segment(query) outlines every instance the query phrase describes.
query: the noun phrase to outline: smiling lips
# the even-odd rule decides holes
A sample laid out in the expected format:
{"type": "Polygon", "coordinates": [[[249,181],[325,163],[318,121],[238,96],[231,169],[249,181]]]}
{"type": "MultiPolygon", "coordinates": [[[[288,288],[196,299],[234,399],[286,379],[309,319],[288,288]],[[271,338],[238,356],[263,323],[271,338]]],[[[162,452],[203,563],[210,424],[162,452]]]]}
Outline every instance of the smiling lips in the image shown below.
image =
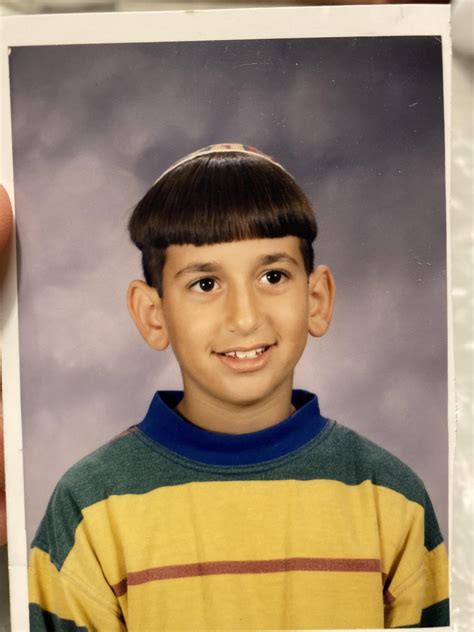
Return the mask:
{"type": "Polygon", "coordinates": [[[222,352],[218,352],[217,355],[224,364],[230,368],[239,372],[242,372],[258,370],[264,367],[270,358],[273,346],[273,345],[262,345],[249,349],[234,349],[222,352]]]}

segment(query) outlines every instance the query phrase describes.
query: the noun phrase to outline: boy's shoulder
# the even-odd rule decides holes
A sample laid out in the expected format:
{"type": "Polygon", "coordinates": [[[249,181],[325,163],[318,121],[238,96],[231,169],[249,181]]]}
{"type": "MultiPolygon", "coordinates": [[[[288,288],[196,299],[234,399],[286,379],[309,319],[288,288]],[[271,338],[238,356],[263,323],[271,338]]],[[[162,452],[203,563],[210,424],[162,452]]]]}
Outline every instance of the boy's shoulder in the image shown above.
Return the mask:
{"type": "Polygon", "coordinates": [[[424,504],[426,492],[424,484],[420,477],[405,463],[399,458],[384,448],[352,429],[337,422],[332,422],[333,426],[325,452],[326,462],[330,465],[331,459],[338,455],[341,459],[335,459],[332,463],[332,469],[339,470],[342,479],[349,484],[357,484],[365,480],[369,480],[375,485],[386,487],[403,494],[409,499],[424,504]]]}
{"type": "Polygon", "coordinates": [[[107,502],[111,497],[129,494],[144,494],[156,488],[170,483],[168,471],[164,465],[166,461],[160,453],[153,456],[154,451],[140,433],[136,426],[132,426],[108,442],[82,458],[67,470],[56,485],[50,499],[45,513],[31,545],[49,553],[60,567],[74,541],[75,530],[85,517],[88,508],[101,505],[107,513],[107,502]]]}
{"type": "Polygon", "coordinates": [[[157,482],[150,473],[154,472],[159,476],[166,469],[160,466],[160,462],[163,458],[162,454],[151,449],[150,443],[134,424],[79,460],[66,471],[60,479],[55,488],[50,503],[56,499],[69,500],[83,509],[110,496],[131,493],[143,493],[150,490],[157,482]]]}
{"type": "Polygon", "coordinates": [[[430,550],[443,541],[431,499],[421,478],[403,461],[385,449],[353,430],[333,421],[333,430],[330,440],[333,446],[328,446],[326,458],[329,463],[333,457],[333,462],[329,467],[339,472],[334,478],[349,484],[357,485],[366,481],[376,488],[384,488],[403,496],[406,501],[420,505],[424,515],[426,544],[430,550]],[[335,454],[343,455],[342,461],[335,463],[335,454]]]}
{"type": "Polygon", "coordinates": [[[130,467],[137,457],[140,458],[140,443],[135,441],[137,429],[136,425],[133,425],[113,437],[106,442],[87,454],[71,466],[62,477],[60,482],[66,484],[72,484],[76,485],[79,480],[86,479],[90,477],[112,476],[119,467],[122,474],[122,468],[126,468],[130,467]]]}
{"type": "Polygon", "coordinates": [[[144,458],[140,443],[134,440],[135,426],[132,426],[92,452],[83,457],[68,469],[61,477],[56,485],[48,504],[47,512],[39,531],[50,514],[70,512],[75,510],[79,515],[84,508],[101,500],[109,495],[111,490],[116,493],[127,493],[131,480],[136,478],[136,474],[141,471],[140,464],[144,458]],[[135,473],[132,475],[135,465],[135,473]]]}

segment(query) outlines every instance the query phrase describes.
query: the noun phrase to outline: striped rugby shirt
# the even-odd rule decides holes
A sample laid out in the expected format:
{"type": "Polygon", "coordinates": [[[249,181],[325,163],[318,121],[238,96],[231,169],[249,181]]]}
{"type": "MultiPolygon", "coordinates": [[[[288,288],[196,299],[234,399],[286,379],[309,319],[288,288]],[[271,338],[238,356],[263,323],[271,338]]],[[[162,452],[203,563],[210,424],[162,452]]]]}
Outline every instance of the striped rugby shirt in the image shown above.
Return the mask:
{"type": "Polygon", "coordinates": [[[293,391],[294,415],[273,426],[253,433],[233,435],[208,431],[193,425],[173,411],[183,393],[171,391],[157,393],[144,420],[79,462],[64,475],[54,492],[32,545],[29,576],[31,630],[64,630],[71,631],[233,630],[422,627],[449,625],[447,554],[429,498],[420,479],[401,461],[349,429],[321,416],[316,397],[307,391],[293,391]]]}

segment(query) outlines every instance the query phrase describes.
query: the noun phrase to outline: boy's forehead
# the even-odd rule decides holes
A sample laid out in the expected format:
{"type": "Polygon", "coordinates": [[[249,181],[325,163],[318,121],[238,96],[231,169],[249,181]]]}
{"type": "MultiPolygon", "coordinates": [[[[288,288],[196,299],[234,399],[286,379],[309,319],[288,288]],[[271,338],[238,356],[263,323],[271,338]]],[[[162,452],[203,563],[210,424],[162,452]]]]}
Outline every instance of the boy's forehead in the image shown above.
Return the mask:
{"type": "Polygon", "coordinates": [[[197,246],[193,244],[171,245],[166,250],[166,266],[171,273],[179,273],[183,268],[193,264],[212,264],[220,266],[249,266],[282,261],[299,266],[304,264],[300,248],[300,238],[293,236],[274,238],[258,238],[246,240],[240,240],[197,246]]]}

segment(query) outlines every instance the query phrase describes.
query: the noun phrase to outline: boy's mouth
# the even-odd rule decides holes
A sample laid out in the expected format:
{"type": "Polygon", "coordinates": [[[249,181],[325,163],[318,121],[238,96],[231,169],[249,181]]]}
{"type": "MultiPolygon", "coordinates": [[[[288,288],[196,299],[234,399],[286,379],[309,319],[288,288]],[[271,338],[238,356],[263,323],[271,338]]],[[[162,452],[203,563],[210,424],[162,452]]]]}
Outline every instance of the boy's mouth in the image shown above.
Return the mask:
{"type": "Polygon", "coordinates": [[[227,366],[238,371],[243,371],[256,370],[262,368],[266,363],[268,361],[271,354],[271,348],[275,345],[263,344],[249,349],[237,348],[227,350],[216,353],[227,366]]]}

